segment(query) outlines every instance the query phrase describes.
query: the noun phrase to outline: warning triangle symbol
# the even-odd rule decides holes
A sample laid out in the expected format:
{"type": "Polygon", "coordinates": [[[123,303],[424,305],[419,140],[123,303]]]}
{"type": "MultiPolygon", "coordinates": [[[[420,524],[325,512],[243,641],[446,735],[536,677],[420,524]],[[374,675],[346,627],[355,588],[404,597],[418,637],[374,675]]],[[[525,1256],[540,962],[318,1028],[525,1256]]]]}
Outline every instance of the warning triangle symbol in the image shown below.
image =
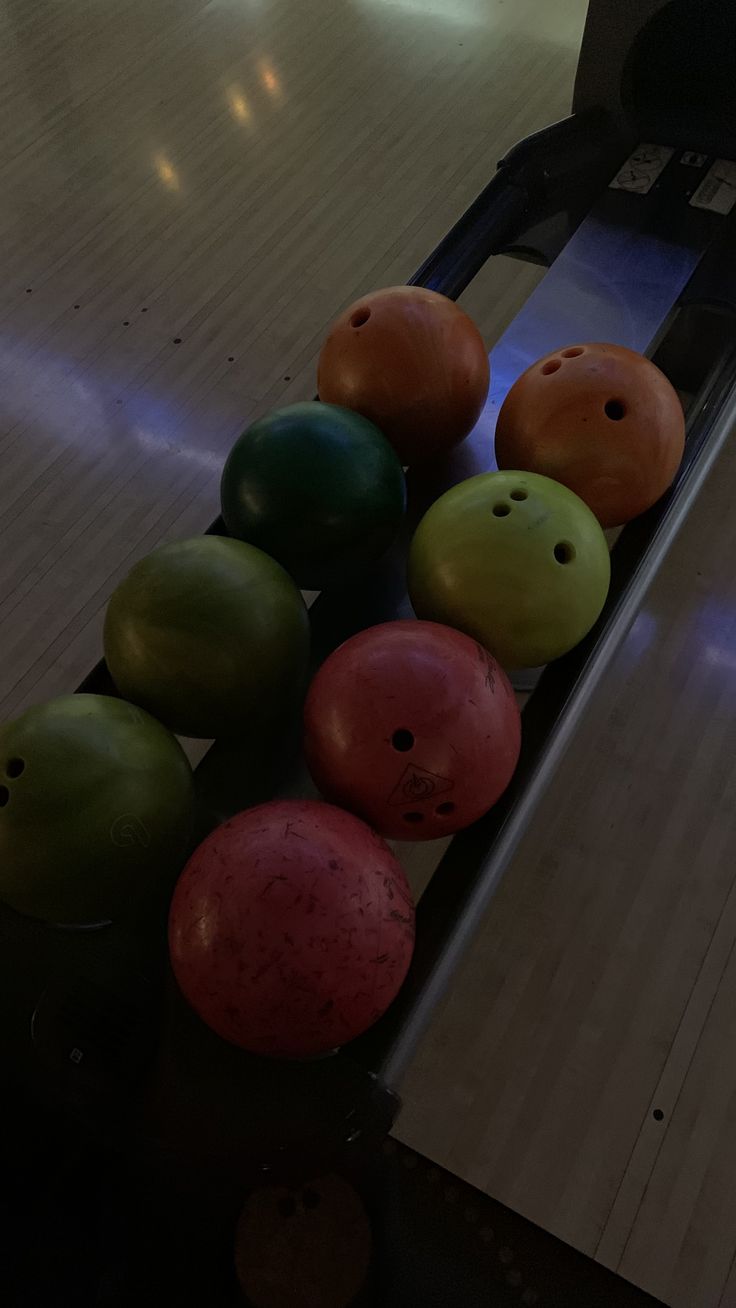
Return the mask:
{"type": "Polygon", "coordinates": [[[415,764],[409,764],[404,770],[388,801],[391,806],[403,806],[410,802],[414,803],[433,798],[438,795],[452,790],[454,785],[452,781],[429,771],[415,764]]]}

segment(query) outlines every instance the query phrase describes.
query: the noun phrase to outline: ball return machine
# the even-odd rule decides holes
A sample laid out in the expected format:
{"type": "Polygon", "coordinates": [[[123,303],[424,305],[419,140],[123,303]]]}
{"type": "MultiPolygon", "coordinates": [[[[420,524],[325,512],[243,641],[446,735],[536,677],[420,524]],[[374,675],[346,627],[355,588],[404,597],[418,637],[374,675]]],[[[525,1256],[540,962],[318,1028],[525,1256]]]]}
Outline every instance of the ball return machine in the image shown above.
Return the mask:
{"type": "MultiPolygon", "coordinates": [[[[0,1027],[4,1045],[0,1097],[12,1128],[3,1139],[3,1256],[8,1305],[162,1303],[240,1303],[232,1272],[232,1225],[246,1188],[265,1181],[336,1169],[356,1182],[373,1217],[375,1262],[358,1304],[418,1305],[644,1305],[655,1301],[391,1139],[404,1071],[502,878],[550,780],[703,482],[736,422],[736,24],[717,0],[591,0],[577,74],[572,116],[524,140],[506,155],[485,189],[411,279],[456,299],[495,254],[532,260],[549,270],[491,353],[492,387],[484,413],[468,441],[432,477],[409,474],[408,529],[388,559],[344,590],[323,592],[310,608],[315,662],[363,626],[410,614],[403,578],[411,527],[431,499],[462,478],[491,469],[495,419],[510,384],[539,355],[579,340],[612,341],[649,354],[679,390],[687,416],[687,448],[677,481],[662,501],[622,531],[612,550],[612,590],[598,624],[579,647],[529,681],[520,765],[508,793],[483,821],[453,839],[419,901],[415,961],[397,1002],[369,1033],[326,1059],[297,1065],[258,1059],[223,1044],[191,1016],[166,972],[165,934],[115,923],[92,930],[61,930],[0,912],[0,1027]]],[[[295,742],[278,740],[267,757],[215,742],[197,767],[201,834],[229,814],[275,794],[309,793],[295,742]]],[[[102,662],[78,689],[115,693],[102,662]]]]}

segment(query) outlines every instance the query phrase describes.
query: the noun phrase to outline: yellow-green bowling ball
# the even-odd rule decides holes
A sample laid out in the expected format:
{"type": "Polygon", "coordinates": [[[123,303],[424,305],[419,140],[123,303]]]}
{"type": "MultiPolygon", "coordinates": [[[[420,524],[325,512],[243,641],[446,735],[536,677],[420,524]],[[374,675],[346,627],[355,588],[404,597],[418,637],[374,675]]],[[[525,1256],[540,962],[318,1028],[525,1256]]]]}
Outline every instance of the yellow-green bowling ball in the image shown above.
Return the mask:
{"type": "Polygon", "coordinates": [[[570,650],[586,635],[602,611],[611,578],[608,545],[598,521],[582,500],[567,488],[543,476],[525,472],[504,471],[475,476],[455,486],[439,498],[422,518],[411,544],[408,571],[409,592],[418,617],[451,625],[474,637],[508,669],[543,665],[570,650]]]}

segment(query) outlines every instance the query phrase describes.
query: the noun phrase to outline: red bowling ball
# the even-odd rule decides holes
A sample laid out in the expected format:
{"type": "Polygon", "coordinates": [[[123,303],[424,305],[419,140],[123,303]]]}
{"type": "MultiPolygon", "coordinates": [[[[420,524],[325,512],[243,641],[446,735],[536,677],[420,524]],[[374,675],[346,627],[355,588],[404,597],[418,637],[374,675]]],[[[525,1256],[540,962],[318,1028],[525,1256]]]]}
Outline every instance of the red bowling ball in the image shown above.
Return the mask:
{"type": "Polygon", "coordinates": [[[255,1054],[303,1059],[328,1052],[361,1034],[384,1013],[402,984],[412,956],[414,937],[414,906],[402,868],[385,843],[359,819],[327,804],[314,801],[284,800],[263,804],[241,813],[212,832],[192,855],[177,884],[169,917],[169,945],[173,969],[182,992],[194,1010],[221,1037],[255,1054]]]}
{"type": "Polygon", "coordinates": [[[473,639],[444,625],[421,621],[398,621],[369,628],[347,641],[326,660],[312,681],[305,708],[305,754],[314,779],[325,797],[356,812],[384,835],[397,839],[428,839],[453,833],[477,820],[496,802],[510,781],[520,750],[520,716],[511,685],[497,661],[473,639]]]}

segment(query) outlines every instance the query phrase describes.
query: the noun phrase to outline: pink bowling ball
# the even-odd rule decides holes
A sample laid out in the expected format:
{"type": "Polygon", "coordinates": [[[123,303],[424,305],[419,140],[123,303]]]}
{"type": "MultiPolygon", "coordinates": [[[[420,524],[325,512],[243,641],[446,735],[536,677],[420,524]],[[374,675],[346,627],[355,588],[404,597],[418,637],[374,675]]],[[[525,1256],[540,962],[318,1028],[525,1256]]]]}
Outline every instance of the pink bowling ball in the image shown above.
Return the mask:
{"type": "Polygon", "coordinates": [[[402,868],[385,843],[363,821],[330,805],[314,801],[285,800],[266,803],[239,814],[212,832],[192,855],[177,884],[169,915],[169,945],[173,970],[185,998],[204,1021],[223,1038],[254,1053],[277,1057],[305,1058],[327,1052],[357,1037],[381,1016],[397,994],[411,961],[414,939],[414,905],[402,868]]]}

